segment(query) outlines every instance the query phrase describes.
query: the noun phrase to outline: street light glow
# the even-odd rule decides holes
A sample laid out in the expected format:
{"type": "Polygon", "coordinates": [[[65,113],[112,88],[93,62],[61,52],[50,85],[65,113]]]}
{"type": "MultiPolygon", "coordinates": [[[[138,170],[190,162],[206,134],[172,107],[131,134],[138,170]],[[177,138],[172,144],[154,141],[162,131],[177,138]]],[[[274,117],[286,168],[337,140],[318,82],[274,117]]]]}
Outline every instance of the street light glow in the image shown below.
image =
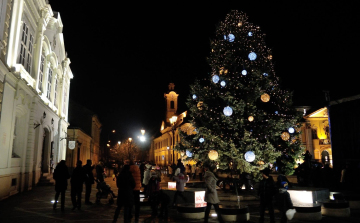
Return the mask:
{"type": "Polygon", "coordinates": [[[118,141],[119,146],[121,143],[121,141],[118,141]]]}
{"type": "Polygon", "coordinates": [[[141,130],[141,134],[144,135],[145,134],[145,130],[141,130]]]}
{"type": "Polygon", "coordinates": [[[130,143],[132,140],[132,138],[127,139],[129,140],[130,143]]]}
{"type": "Polygon", "coordinates": [[[144,142],[145,140],[145,136],[140,136],[140,141],[144,142]]]}

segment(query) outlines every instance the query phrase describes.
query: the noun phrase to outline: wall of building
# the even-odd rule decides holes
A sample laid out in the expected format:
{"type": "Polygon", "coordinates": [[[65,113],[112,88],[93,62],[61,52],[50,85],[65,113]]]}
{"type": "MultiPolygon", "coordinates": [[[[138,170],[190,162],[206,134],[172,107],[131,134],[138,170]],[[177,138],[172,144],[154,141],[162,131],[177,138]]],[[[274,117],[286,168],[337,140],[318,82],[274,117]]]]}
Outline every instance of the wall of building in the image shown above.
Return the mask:
{"type": "Polygon", "coordinates": [[[44,0],[35,1],[27,0],[5,0],[0,3],[0,91],[0,200],[22,191],[31,190],[38,182],[42,174],[51,173],[57,162],[65,158],[66,150],[66,143],[60,139],[65,138],[68,124],[67,119],[70,81],[73,77],[70,67],[70,60],[66,56],[62,31],[63,25],[58,13],[53,12],[50,5],[44,0]]]}

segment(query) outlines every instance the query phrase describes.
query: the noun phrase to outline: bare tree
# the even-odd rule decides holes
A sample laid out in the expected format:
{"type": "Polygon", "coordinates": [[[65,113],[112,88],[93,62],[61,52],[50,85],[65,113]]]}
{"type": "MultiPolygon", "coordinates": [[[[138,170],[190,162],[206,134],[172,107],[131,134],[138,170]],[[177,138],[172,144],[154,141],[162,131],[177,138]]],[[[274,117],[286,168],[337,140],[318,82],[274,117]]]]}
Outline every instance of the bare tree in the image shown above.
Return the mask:
{"type": "Polygon", "coordinates": [[[126,160],[134,159],[138,156],[139,152],[139,149],[136,143],[135,143],[131,140],[126,140],[124,143],[118,144],[115,146],[111,155],[113,159],[117,160],[122,162],[126,160]]]}

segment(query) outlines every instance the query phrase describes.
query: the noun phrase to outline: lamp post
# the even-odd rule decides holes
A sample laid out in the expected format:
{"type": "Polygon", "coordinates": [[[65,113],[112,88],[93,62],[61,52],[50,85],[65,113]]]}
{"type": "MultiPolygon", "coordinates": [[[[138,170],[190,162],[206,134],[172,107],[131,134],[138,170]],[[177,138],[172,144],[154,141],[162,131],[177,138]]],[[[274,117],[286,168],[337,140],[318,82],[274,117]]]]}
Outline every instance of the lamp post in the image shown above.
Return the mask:
{"type": "Polygon", "coordinates": [[[172,131],[173,142],[172,146],[173,148],[172,147],[173,151],[173,157],[172,162],[175,163],[175,156],[174,152],[175,140],[175,128],[176,130],[175,125],[177,120],[177,116],[171,116],[173,117],[169,119],[172,126],[171,132],[172,131]]]}
{"type": "Polygon", "coordinates": [[[128,138],[129,144],[129,149],[128,153],[129,157],[128,156],[129,160],[133,159],[130,157],[132,153],[131,152],[131,146],[132,138],[128,138]]]}

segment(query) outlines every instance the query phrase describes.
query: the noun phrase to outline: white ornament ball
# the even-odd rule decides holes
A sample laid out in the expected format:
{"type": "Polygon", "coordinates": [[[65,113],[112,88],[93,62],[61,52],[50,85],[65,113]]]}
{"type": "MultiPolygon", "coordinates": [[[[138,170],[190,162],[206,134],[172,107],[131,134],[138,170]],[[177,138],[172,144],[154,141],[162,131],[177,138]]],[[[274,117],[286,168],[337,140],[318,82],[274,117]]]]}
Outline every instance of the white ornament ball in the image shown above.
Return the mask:
{"type": "Polygon", "coordinates": [[[223,111],[224,115],[227,116],[231,116],[233,112],[233,109],[230,107],[228,106],[224,108],[223,111]]]}
{"type": "Polygon", "coordinates": [[[248,162],[253,162],[255,159],[255,155],[253,151],[247,151],[245,154],[245,160],[248,162]]]}
{"type": "Polygon", "coordinates": [[[195,101],[197,98],[196,93],[195,95],[194,93],[192,97],[195,101]]]}
{"type": "Polygon", "coordinates": [[[247,75],[247,71],[246,70],[242,70],[241,74],[242,72],[242,75],[247,75]]]}
{"type": "Polygon", "coordinates": [[[268,75],[268,73],[263,73],[263,76],[267,77],[268,75]]]}
{"type": "Polygon", "coordinates": [[[186,150],[186,156],[188,157],[192,157],[192,155],[193,155],[190,151],[186,150]]]}
{"type": "Polygon", "coordinates": [[[200,139],[199,137],[199,142],[202,143],[205,141],[203,137],[201,137],[200,139]]]}
{"type": "Polygon", "coordinates": [[[257,57],[256,53],[252,52],[248,55],[248,58],[252,61],[256,59],[257,57]]]}
{"type": "Polygon", "coordinates": [[[227,86],[226,85],[226,82],[225,81],[221,81],[220,85],[223,87],[227,86]]]}
{"type": "Polygon", "coordinates": [[[212,78],[212,80],[216,85],[218,83],[220,79],[218,75],[214,75],[212,78]]]}
{"type": "Polygon", "coordinates": [[[253,36],[253,34],[254,33],[250,32],[249,31],[248,36],[253,36]]]}
{"type": "Polygon", "coordinates": [[[291,126],[288,130],[289,133],[293,134],[295,131],[296,130],[292,127],[291,126]]]}
{"type": "Polygon", "coordinates": [[[215,150],[210,150],[208,154],[209,159],[212,160],[216,160],[217,159],[219,155],[217,151],[215,150]]]}

